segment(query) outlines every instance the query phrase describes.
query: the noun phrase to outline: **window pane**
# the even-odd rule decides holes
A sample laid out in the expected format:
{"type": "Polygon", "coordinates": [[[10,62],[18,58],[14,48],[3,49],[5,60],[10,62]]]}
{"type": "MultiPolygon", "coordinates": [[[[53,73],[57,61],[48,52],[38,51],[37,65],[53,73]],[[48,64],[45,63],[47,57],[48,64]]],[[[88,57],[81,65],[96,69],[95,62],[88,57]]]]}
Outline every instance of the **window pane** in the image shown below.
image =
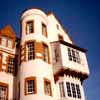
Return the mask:
{"type": "Polygon", "coordinates": [[[60,95],[61,97],[65,97],[64,84],[65,83],[61,82],[59,84],[60,91],[60,95]]]}
{"type": "Polygon", "coordinates": [[[7,37],[2,36],[2,45],[6,47],[6,40],[7,42],[6,38],[7,37]]]}

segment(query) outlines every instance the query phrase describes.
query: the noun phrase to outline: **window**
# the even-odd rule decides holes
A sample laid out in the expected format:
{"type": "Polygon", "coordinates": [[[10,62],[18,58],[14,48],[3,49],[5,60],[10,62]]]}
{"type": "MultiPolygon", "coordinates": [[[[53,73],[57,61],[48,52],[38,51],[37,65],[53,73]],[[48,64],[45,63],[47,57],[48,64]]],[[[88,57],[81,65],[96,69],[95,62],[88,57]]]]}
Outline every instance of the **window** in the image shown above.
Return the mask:
{"type": "Polygon", "coordinates": [[[47,28],[45,24],[42,24],[42,34],[47,37],[47,28]]]}
{"type": "Polygon", "coordinates": [[[0,82],[0,100],[8,100],[8,86],[5,85],[4,83],[4,86],[2,82],[2,85],[0,82]]]}
{"type": "Polygon", "coordinates": [[[79,63],[80,63],[80,59],[79,52],[73,49],[69,48],[68,47],[68,52],[69,60],[72,61],[79,63]]]}
{"type": "Polygon", "coordinates": [[[50,81],[46,79],[44,79],[44,91],[46,95],[52,96],[51,85],[50,81]]]}
{"type": "Polygon", "coordinates": [[[12,44],[14,42],[10,39],[8,39],[8,48],[12,48],[12,44]]]}
{"type": "Polygon", "coordinates": [[[80,63],[80,59],[79,52],[76,51],[76,60],[79,64],[80,63]]]}
{"type": "Polygon", "coordinates": [[[36,78],[34,77],[28,77],[30,78],[26,78],[25,81],[25,92],[26,96],[28,94],[36,94],[37,90],[36,92],[36,78]]]}
{"type": "Polygon", "coordinates": [[[75,51],[73,49],[72,52],[73,61],[76,62],[76,60],[75,51]]]}
{"type": "Polygon", "coordinates": [[[67,90],[67,94],[70,98],[72,96],[71,91],[70,83],[68,82],[66,82],[67,90]]]}
{"type": "Polygon", "coordinates": [[[33,31],[33,21],[28,21],[26,25],[26,30],[27,34],[33,33],[34,29],[33,31]]]}
{"type": "Polygon", "coordinates": [[[55,62],[57,63],[59,60],[59,49],[55,48],[54,52],[55,56],[55,62]]]}
{"type": "Polygon", "coordinates": [[[43,45],[43,60],[48,63],[49,59],[49,55],[48,46],[44,44],[43,45]]]}
{"type": "Polygon", "coordinates": [[[59,41],[63,41],[64,40],[63,37],[64,36],[58,35],[58,37],[59,41]]]}
{"type": "Polygon", "coordinates": [[[31,43],[27,43],[28,53],[28,60],[30,60],[34,59],[34,42],[29,42],[31,43]]]}
{"type": "Polygon", "coordinates": [[[81,98],[81,94],[79,85],[77,83],[76,85],[77,97],[80,98],[81,98]]]}
{"type": "Polygon", "coordinates": [[[65,83],[61,82],[59,84],[60,91],[60,95],[61,97],[65,97],[64,84],[65,83]]]}
{"type": "Polygon", "coordinates": [[[2,36],[2,45],[6,47],[7,46],[6,43],[7,45],[7,40],[5,36],[2,36]]]}
{"type": "Polygon", "coordinates": [[[9,56],[8,61],[8,73],[14,73],[14,58],[10,58],[9,56]]]}
{"type": "Polygon", "coordinates": [[[2,54],[0,54],[0,69],[2,65],[2,54]]]}
{"type": "Polygon", "coordinates": [[[72,82],[71,84],[73,97],[76,98],[76,93],[75,86],[72,82]]]}
{"type": "Polygon", "coordinates": [[[71,82],[66,82],[66,84],[65,85],[67,86],[65,86],[64,87],[64,82],[60,82],[59,84],[60,92],[60,96],[62,97],[66,97],[67,94],[68,96],[68,97],[79,98],[81,98],[81,93],[80,88],[78,84],[70,83],[71,82]],[[67,93],[63,90],[65,90],[65,87],[66,87],[67,91],[67,93]],[[66,94],[66,95],[65,96],[65,94],[66,94]]]}
{"type": "Polygon", "coordinates": [[[72,56],[70,48],[68,48],[68,52],[69,60],[73,61],[72,60],[72,56]]]}
{"type": "Polygon", "coordinates": [[[58,24],[56,25],[58,30],[59,30],[59,25],[58,24]]]}

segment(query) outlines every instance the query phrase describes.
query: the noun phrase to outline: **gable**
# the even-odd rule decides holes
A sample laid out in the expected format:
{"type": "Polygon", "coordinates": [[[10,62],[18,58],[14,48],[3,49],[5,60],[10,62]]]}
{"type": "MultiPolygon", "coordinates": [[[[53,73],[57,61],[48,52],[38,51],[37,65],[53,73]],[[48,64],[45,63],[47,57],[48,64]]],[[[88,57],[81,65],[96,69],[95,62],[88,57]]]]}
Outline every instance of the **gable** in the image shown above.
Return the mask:
{"type": "Polygon", "coordinates": [[[0,34],[4,36],[6,36],[13,39],[16,39],[16,37],[15,33],[10,25],[6,25],[3,29],[2,28],[0,34]]]}

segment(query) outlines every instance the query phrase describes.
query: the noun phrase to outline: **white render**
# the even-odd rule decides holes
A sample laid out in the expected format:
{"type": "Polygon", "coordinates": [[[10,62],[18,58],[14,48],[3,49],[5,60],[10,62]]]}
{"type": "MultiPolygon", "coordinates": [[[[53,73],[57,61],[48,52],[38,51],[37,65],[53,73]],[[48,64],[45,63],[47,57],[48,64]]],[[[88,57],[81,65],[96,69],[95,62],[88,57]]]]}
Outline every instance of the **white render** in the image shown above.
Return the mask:
{"type": "MultiPolygon", "coordinates": [[[[3,71],[4,72],[0,72],[0,82],[7,83],[9,86],[9,99],[7,100],[14,100],[12,99],[16,98],[16,100],[85,100],[85,95],[83,87],[84,87],[83,84],[84,81],[89,75],[90,74],[87,61],[86,54],[83,49],[76,46],[71,39],[68,34],[63,28],[60,24],[60,23],[56,18],[53,13],[47,14],[46,14],[42,11],[39,9],[29,9],[24,12],[21,17],[21,25],[22,29],[20,35],[21,33],[21,40],[20,45],[22,46],[28,41],[35,41],[41,43],[43,43],[42,42],[47,44],[49,48],[49,58],[51,63],[49,64],[45,62],[41,59],[34,59],[29,61],[27,60],[19,64],[19,60],[24,58],[20,58],[19,55],[19,49],[14,48],[13,50],[7,50],[9,49],[0,45],[0,50],[4,50],[9,53],[9,52],[15,55],[17,51],[18,58],[17,75],[15,76],[12,75],[3,71]],[[37,92],[38,93],[34,94],[25,95],[25,79],[31,76],[36,77],[37,91],[37,92]],[[77,84],[80,86],[81,98],[76,98],[70,97],[67,95],[67,91],[66,82],[77,84]],[[70,48],[74,50],[79,52],[81,63],[77,63],[69,60],[68,52],[68,48],[70,48]],[[44,90],[44,78],[50,80],[51,84],[51,86],[52,96],[45,95],[44,90]],[[33,20],[34,22],[34,33],[28,34],[26,34],[26,24],[28,21],[32,21],[33,20]],[[61,97],[60,94],[59,83],[63,81],[64,85],[65,97],[61,97]],[[43,23],[46,25],[47,29],[47,37],[43,36],[42,33],[42,27],[41,23],[43,23]],[[54,50],[57,49],[59,54],[58,57],[59,61],[57,62],[55,62],[55,54],[54,50]],[[59,42],[59,40],[58,35],[64,36],[63,37],[63,39],[64,43],[59,42]],[[19,90],[18,86],[20,83],[20,98],[19,95],[19,90]],[[59,29],[57,29],[57,25],[59,25],[59,29]],[[66,71],[70,70],[70,74],[66,71]],[[76,76],[73,75],[75,74],[76,76]],[[72,72],[72,76],[71,74],[72,72]],[[56,79],[57,77],[57,81],[56,79]],[[15,81],[16,79],[16,83],[15,81]]],[[[6,57],[7,55],[4,51],[3,56],[3,63],[6,63],[6,57]]],[[[38,53],[35,54],[39,57],[42,57],[42,54],[38,52],[38,53]]],[[[5,66],[2,65],[2,69],[6,69],[5,66]]],[[[27,54],[27,50],[26,48],[26,52],[27,54]]]]}

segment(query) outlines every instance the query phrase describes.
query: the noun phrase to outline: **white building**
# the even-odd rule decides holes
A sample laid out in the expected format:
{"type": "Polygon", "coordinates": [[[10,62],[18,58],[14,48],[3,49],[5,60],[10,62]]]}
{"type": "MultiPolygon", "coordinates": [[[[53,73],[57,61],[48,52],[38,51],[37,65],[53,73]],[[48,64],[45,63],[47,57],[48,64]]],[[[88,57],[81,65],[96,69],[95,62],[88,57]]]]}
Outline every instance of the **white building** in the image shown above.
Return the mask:
{"type": "Polygon", "coordinates": [[[46,14],[42,11],[38,9],[29,9],[22,14],[21,19],[21,40],[19,44],[19,40],[16,37],[13,30],[9,25],[0,30],[0,100],[85,100],[83,85],[84,80],[89,76],[89,72],[88,65],[86,57],[86,50],[75,45],[69,36],[67,32],[65,32],[63,28],[60,24],[58,20],[56,18],[53,13],[46,14]]]}

